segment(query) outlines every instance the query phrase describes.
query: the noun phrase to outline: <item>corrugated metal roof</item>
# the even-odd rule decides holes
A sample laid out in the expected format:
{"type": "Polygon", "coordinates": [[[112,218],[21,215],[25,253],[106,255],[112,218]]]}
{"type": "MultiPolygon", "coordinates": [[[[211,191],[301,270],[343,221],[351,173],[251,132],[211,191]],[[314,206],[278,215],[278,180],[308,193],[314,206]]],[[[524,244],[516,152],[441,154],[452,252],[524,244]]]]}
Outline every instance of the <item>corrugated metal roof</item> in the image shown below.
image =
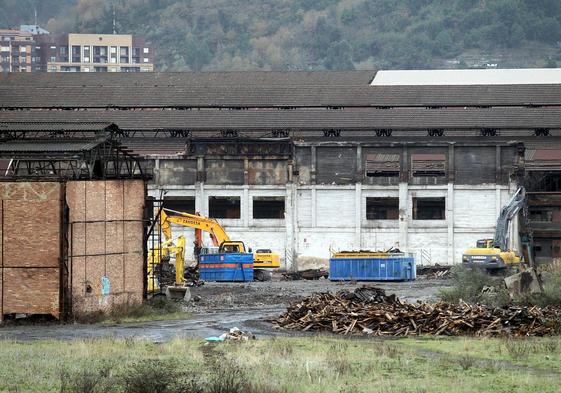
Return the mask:
{"type": "Polygon", "coordinates": [[[104,140],[93,140],[89,139],[85,140],[66,140],[62,141],[58,140],[37,140],[16,140],[0,143],[0,153],[53,153],[76,152],[87,151],[91,150],[105,142],[104,140]]]}
{"type": "Polygon", "coordinates": [[[110,73],[34,73],[23,76],[18,73],[0,74],[0,86],[11,86],[60,87],[103,86],[107,87],[118,86],[122,87],[141,86],[176,86],[180,87],[189,86],[226,86],[263,85],[267,86],[278,85],[301,85],[305,86],[318,85],[339,85],[343,86],[358,85],[368,85],[374,77],[375,71],[368,71],[243,71],[219,72],[180,72],[110,73]]]}
{"type": "Polygon", "coordinates": [[[417,106],[442,107],[449,106],[536,106],[561,105],[561,84],[549,85],[486,85],[464,86],[297,86],[290,85],[276,86],[251,85],[203,86],[139,87],[135,86],[39,87],[0,86],[0,107],[7,108],[102,108],[121,107],[125,108],[142,107],[164,108],[169,107],[228,107],[232,108],[245,107],[253,108],[258,107],[394,107],[417,106]]]}
{"type": "MultiPolygon", "coordinates": [[[[111,127],[113,123],[107,122],[34,122],[27,121],[23,122],[0,122],[0,131],[102,131],[111,127]]],[[[0,118],[1,120],[1,113],[0,118]]]]}
{"type": "Polygon", "coordinates": [[[293,129],[297,130],[346,129],[366,130],[377,129],[424,129],[433,128],[456,129],[472,129],[487,128],[508,129],[559,128],[561,124],[561,107],[533,108],[506,107],[508,108],[452,108],[436,109],[414,108],[324,110],[320,109],[282,110],[171,110],[94,111],[0,111],[0,122],[27,121],[83,122],[102,121],[114,123],[120,128],[126,130],[150,130],[166,128],[178,128],[192,130],[221,130],[230,129],[251,131],[257,130],[293,129]]]}
{"type": "Polygon", "coordinates": [[[535,68],[533,69],[498,69],[442,70],[384,70],[378,71],[371,84],[374,85],[479,85],[502,84],[557,84],[561,83],[561,69],[557,68],[535,68]]]}

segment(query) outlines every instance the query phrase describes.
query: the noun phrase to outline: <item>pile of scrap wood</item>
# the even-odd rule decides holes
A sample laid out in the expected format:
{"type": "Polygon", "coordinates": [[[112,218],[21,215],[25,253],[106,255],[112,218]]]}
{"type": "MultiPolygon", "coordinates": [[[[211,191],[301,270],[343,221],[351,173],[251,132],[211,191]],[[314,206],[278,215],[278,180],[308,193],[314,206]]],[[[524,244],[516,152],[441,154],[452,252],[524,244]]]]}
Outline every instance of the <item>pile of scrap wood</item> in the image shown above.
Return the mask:
{"type": "Polygon", "coordinates": [[[283,273],[283,278],[286,280],[316,280],[322,278],[329,278],[329,272],[325,269],[321,268],[319,269],[310,269],[301,271],[293,272],[289,272],[283,273]]]}
{"type": "Polygon", "coordinates": [[[387,296],[382,289],[371,287],[364,287],[351,291],[342,291],[335,293],[317,293],[290,306],[285,313],[272,322],[279,328],[304,331],[325,331],[348,335],[404,336],[413,335],[463,335],[496,336],[508,335],[517,336],[541,336],[554,334],[556,322],[560,315],[558,310],[534,307],[518,307],[492,308],[480,305],[471,305],[466,303],[454,304],[440,302],[435,304],[421,303],[414,304],[403,302],[394,295],[387,296]]]}
{"type": "Polygon", "coordinates": [[[416,268],[417,277],[422,277],[430,279],[448,278],[451,274],[451,266],[444,266],[437,264],[433,265],[418,265],[416,268]]]}

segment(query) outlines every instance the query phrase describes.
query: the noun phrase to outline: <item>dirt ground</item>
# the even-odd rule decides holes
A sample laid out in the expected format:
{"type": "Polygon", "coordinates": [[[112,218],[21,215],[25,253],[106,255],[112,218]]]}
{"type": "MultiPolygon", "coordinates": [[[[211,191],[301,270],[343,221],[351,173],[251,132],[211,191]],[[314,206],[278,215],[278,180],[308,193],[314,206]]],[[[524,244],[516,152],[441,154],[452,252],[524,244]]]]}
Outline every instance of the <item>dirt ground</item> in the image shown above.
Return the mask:
{"type": "Polygon", "coordinates": [[[372,285],[385,289],[388,294],[395,294],[399,297],[410,302],[435,300],[439,290],[450,285],[449,281],[444,279],[428,279],[420,278],[413,282],[339,283],[323,279],[311,281],[306,280],[296,281],[281,281],[279,276],[275,276],[271,282],[232,283],[207,283],[191,290],[192,297],[200,300],[191,302],[185,307],[190,316],[186,319],[146,322],[115,325],[95,325],[63,324],[7,326],[0,329],[0,339],[23,341],[44,340],[50,339],[67,340],[110,337],[136,339],[145,339],[157,342],[165,342],[180,337],[205,337],[219,335],[234,327],[253,332],[258,337],[295,335],[295,333],[275,330],[267,320],[280,315],[289,304],[315,292],[335,291],[354,288],[365,285],[372,285]]]}
{"type": "Polygon", "coordinates": [[[415,281],[401,282],[332,282],[327,279],[311,280],[285,281],[280,275],[275,275],[271,282],[229,283],[209,282],[200,287],[190,288],[193,299],[200,297],[200,300],[191,302],[187,309],[193,312],[207,312],[216,310],[241,309],[257,309],[274,306],[284,308],[293,302],[317,292],[335,292],[341,290],[349,290],[366,285],[379,287],[385,289],[388,294],[395,294],[402,299],[410,302],[421,301],[435,301],[439,290],[450,285],[449,281],[445,279],[427,279],[421,277],[415,281]]]}

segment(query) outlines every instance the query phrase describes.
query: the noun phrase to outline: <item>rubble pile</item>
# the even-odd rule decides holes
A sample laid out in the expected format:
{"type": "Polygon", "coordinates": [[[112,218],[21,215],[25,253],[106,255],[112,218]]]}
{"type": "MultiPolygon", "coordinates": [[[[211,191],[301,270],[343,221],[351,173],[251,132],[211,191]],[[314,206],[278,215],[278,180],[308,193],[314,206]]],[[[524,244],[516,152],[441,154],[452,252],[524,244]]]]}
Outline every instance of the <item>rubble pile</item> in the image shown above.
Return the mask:
{"type": "Polygon", "coordinates": [[[434,265],[418,265],[416,268],[417,276],[422,277],[428,279],[432,279],[449,278],[451,275],[451,266],[444,266],[437,264],[434,265]]]}
{"type": "Polygon", "coordinates": [[[293,272],[289,272],[283,273],[283,277],[285,281],[298,280],[317,280],[321,278],[328,278],[329,274],[328,270],[322,268],[320,269],[309,269],[301,271],[293,272]]]}
{"type": "Polygon", "coordinates": [[[481,305],[439,303],[434,304],[422,303],[413,304],[402,301],[394,295],[387,296],[383,290],[375,287],[363,287],[352,291],[340,291],[336,293],[318,293],[290,306],[285,314],[272,321],[278,328],[305,331],[325,331],[347,335],[398,336],[421,335],[447,335],[451,336],[464,335],[491,336],[542,336],[555,334],[555,321],[560,315],[558,310],[510,306],[503,308],[492,308],[481,305]]]}

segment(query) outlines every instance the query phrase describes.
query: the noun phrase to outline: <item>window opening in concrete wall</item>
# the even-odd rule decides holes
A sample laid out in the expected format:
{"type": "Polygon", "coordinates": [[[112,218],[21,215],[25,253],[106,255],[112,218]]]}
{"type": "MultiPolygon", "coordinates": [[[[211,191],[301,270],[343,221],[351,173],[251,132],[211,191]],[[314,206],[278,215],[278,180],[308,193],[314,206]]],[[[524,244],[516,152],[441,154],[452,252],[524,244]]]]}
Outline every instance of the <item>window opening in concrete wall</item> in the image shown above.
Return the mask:
{"type": "Polygon", "coordinates": [[[285,197],[253,197],[253,219],[284,219],[285,207],[285,197]]]}
{"type": "Polygon", "coordinates": [[[366,197],[366,216],[367,220],[397,220],[399,217],[399,198],[377,197],[366,197]]]}
{"type": "Polygon", "coordinates": [[[400,155],[396,154],[368,154],[366,158],[365,171],[367,177],[399,177],[400,167],[400,155]]]}
{"type": "Polygon", "coordinates": [[[185,196],[165,196],[164,199],[163,207],[171,210],[193,214],[195,213],[195,197],[185,196]]]}
{"type": "Polygon", "coordinates": [[[413,220],[445,220],[445,197],[433,197],[431,198],[413,198],[413,220]]]}
{"type": "Polygon", "coordinates": [[[209,216],[212,218],[219,218],[238,219],[241,217],[240,212],[240,197],[225,197],[218,196],[214,197],[209,197],[209,216]]]}
{"type": "Polygon", "coordinates": [[[417,177],[444,177],[446,174],[446,158],[444,154],[411,154],[411,170],[412,176],[417,177]]]}

